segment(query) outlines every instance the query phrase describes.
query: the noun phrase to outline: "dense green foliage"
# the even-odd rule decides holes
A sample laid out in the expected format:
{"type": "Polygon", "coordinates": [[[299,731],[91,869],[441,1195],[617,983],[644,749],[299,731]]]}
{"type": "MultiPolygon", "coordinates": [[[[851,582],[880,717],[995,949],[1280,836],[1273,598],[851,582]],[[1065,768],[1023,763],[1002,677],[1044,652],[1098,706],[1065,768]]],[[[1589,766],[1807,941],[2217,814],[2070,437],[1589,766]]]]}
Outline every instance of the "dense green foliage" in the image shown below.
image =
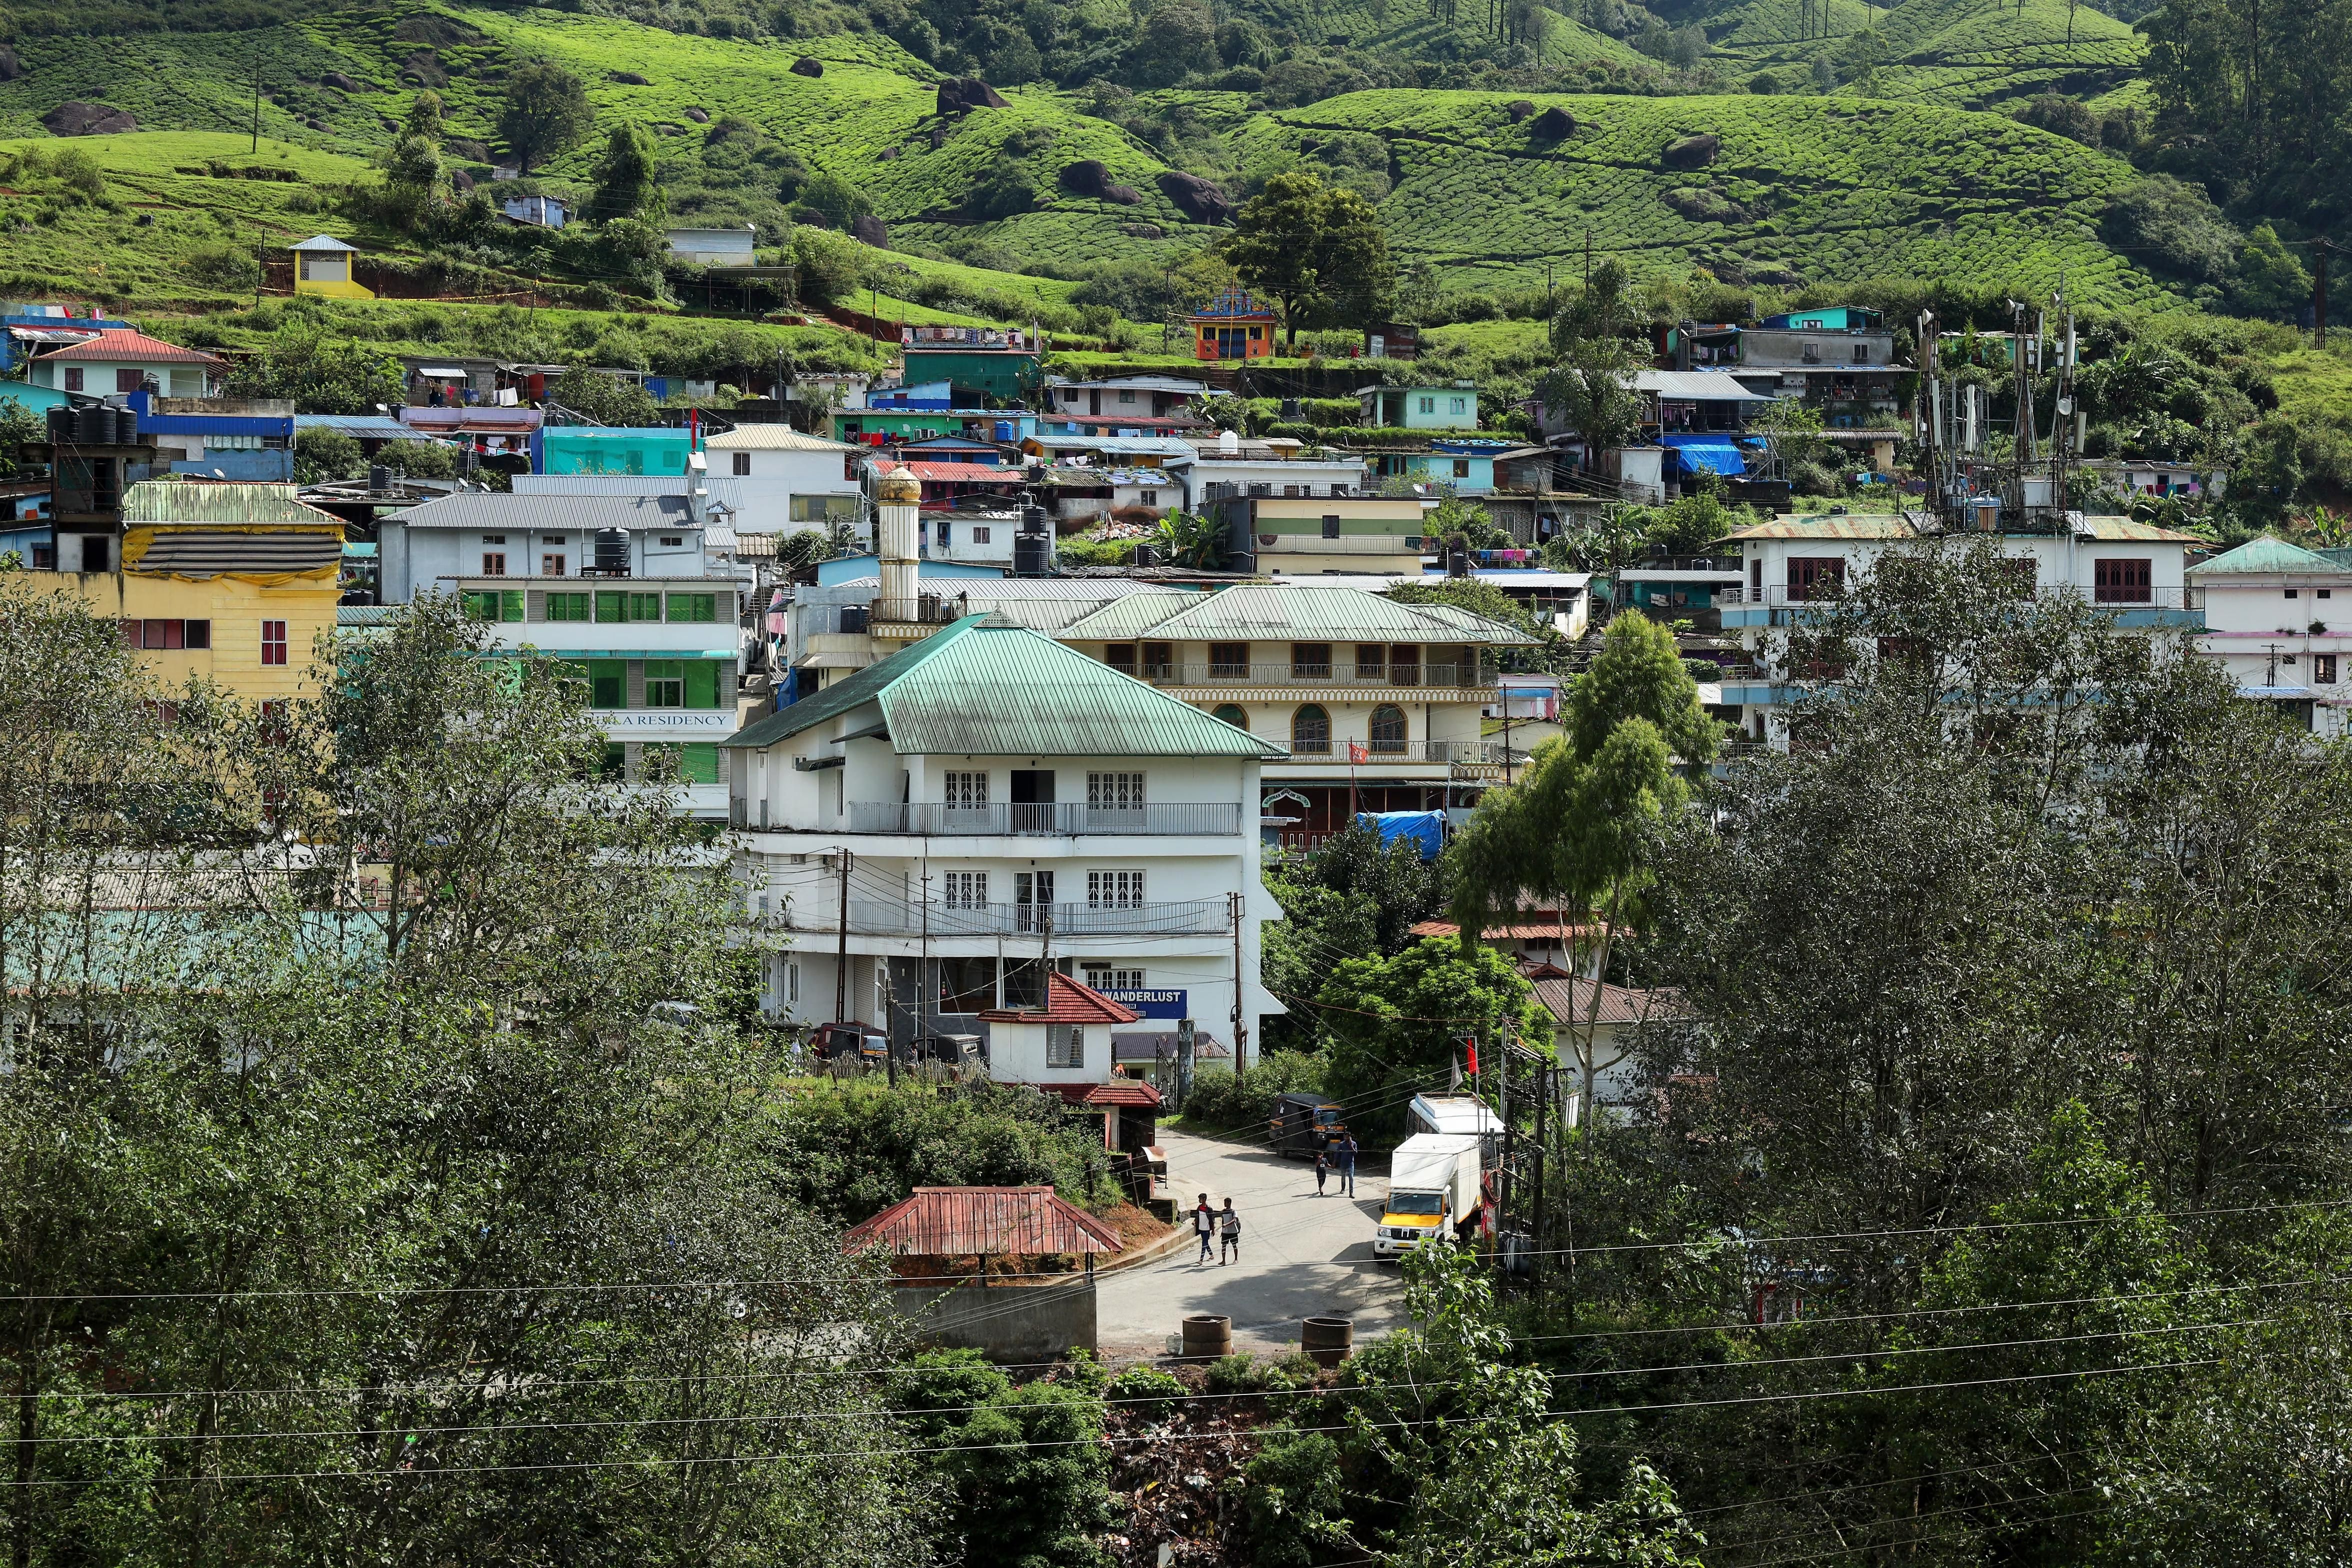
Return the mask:
{"type": "Polygon", "coordinates": [[[894,1381],[891,1402],[919,1442],[937,1451],[921,1457],[920,1467],[946,1494],[944,1526],[950,1561],[1015,1563],[1045,1568],[1087,1568],[1101,1561],[1093,1536],[1111,1522],[1102,1432],[1101,1380],[1082,1363],[1076,1375],[1015,1384],[973,1352],[937,1352],[913,1357],[894,1381]]]}

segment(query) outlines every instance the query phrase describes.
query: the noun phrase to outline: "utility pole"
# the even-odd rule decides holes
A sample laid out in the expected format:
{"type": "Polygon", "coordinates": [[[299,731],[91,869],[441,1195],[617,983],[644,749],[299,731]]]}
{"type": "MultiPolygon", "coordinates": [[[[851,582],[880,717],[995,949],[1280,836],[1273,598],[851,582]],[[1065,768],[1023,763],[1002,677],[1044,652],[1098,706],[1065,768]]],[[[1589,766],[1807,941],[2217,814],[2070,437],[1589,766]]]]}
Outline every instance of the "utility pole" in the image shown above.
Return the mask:
{"type": "Polygon", "coordinates": [[[839,852],[838,869],[838,904],[836,964],[836,997],[834,1021],[837,1023],[846,1020],[848,963],[846,948],[847,921],[846,917],[852,855],[845,848],[839,852]]]}
{"type": "Polygon", "coordinates": [[[1244,895],[1237,891],[1228,894],[1229,918],[1233,938],[1234,967],[1234,997],[1231,1021],[1233,1033],[1235,1070],[1240,1071],[1247,1067],[1246,1032],[1243,1024],[1242,907],[1244,895]]]}
{"type": "Polygon", "coordinates": [[[2325,347],[2327,318],[2327,273],[2329,254],[2333,248],[2332,242],[2324,237],[2315,242],[2314,294],[2315,347],[2325,347]]]}
{"type": "Polygon", "coordinates": [[[881,969],[883,997],[881,1024],[885,1037],[886,1068],[888,1086],[895,1089],[898,1077],[898,1062],[895,1027],[895,983],[891,973],[889,957],[883,955],[877,958],[881,969]]]}
{"type": "Polygon", "coordinates": [[[258,132],[263,76],[263,58],[257,36],[254,63],[254,88],[251,140],[251,151],[257,154],[258,132]]]}

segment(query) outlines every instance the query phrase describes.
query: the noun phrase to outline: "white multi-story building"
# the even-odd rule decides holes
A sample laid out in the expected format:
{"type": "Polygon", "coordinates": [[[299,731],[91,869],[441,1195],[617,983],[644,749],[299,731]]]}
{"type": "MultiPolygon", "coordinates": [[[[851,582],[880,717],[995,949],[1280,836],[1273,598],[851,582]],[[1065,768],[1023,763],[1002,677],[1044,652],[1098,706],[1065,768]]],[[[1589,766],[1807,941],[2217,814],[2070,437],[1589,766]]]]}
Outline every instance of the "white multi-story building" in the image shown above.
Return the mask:
{"type": "Polygon", "coordinates": [[[577,661],[590,685],[592,711],[608,737],[605,770],[615,780],[637,781],[665,751],[684,775],[688,810],[705,820],[723,820],[728,808],[717,745],[736,731],[737,687],[742,666],[743,585],[707,553],[700,498],[689,495],[508,495],[467,491],[386,518],[380,533],[383,603],[400,604],[434,590],[458,595],[474,616],[492,625],[497,645],[519,651],[527,647],[577,661]]]}
{"type": "MultiPolygon", "coordinates": [[[[2019,594],[2070,593],[2113,615],[2119,626],[2140,629],[2203,627],[2186,577],[2187,550],[2204,542],[2197,537],[2121,518],[2073,515],[2066,532],[1999,535],[2019,594]]],[[[1766,653],[1770,633],[1801,624],[1843,584],[1867,575],[1883,555],[1926,537],[1916,521],[1906,515],[1778,517],[1734,533],[1724,544],[1739,549],[1744,583],[1714,590],[1723,626],[1751,653],[1766,653]]],[[[1806,686],[1780,669],[1767,669],[1761,679],[1724,682],[1721,702],[1738,710],[1741,728],[1753,740],[1785,745],[1787,706],[1805,695],[1806,686]]]]}
{"type": "MultiPolygon", "coordinates": [[[[1050,973],[1124,996],[1150,994],[1153,1016],[1191,1016],[1223,1034],[1238,1010],[1244,1040],[1255,1039],[1261,1016],[1283,1010],[1258,984],[1260,922],[1281,917],[1258,877],[1259,768],[1280,752],[1172,697],[1025,628],[970,616],[751,724],[727,742],[731,816],[750,914],[782,941],[765,981],[766,1009],[795,1023],[848,1019],[886,1026],[899,1041],[932,1032],[989,1034],[1004,1015],[1045,1008],[1050,973]]],[[[1053,1037],[1055,1076],[1108,1079],[1112,1057],[1092,1059],[1094,1034],[1075,1030],[1053,1037]]]]}
{"type": "Polygon", "coordinates": [[[2221,661],[2242,694],[2251,700],[2280,704],[2306,728],[2331,738],[2347,732],[2346,712],[2352,700],[2352,563],[2311,551],[2266,535],[2188,569],[2187,579],[2201,602],[2206,634],[2199,640],[2200,651],[2221,661]]]}
{"type": "Polygon", "coordinates": [[[712,479],[728,482],[738,532],[782,534],[812,529],[824,531],[835,521],[856,522],[862,513],[865,453],[857,447],[800,432],[784,425],[746,425],[709,438],[705,445],[712,479]]]}

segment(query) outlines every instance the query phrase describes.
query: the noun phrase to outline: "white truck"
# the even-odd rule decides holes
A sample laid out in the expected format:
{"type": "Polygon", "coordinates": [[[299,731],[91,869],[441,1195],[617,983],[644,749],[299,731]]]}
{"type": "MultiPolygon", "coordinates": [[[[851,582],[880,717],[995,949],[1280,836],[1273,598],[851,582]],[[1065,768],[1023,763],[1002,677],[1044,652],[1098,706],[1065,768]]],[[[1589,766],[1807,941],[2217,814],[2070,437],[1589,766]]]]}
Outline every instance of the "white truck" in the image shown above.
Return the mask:
{"type": "Polygon", "coordinates": [[[1375,1257],[1393,1260],[1432,1239],[1446,1239],[1473,1215],[1481,1201],[1482,1139],[1472,1133],[1420,1133],[1402,1142],[1391,1155],[1388,1194],[1373,1242],[1375,1257]]]}

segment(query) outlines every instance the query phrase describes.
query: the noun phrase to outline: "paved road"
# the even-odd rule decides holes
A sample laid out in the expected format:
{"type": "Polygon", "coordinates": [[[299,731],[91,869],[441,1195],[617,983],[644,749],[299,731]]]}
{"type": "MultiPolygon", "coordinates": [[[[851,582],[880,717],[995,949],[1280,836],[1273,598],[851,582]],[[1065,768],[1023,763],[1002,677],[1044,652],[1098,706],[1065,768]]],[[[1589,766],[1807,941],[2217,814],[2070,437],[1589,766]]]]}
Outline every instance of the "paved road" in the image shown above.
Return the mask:
{"type": "Polygon", "coordinates": [[[1232,1317],[1236,1348],[1277,1352],[1296,1344],[1304,1317],[1331,1311],[1353,1316],[1359,1341],[1398,1326],[1405,1320],[1396,1267],[1373,1261],[1370,1242],[1386,1189],[1385,1161],[1360,1162],[1355,1200],[1338,1195],[1337,1174],[1328,1185],[1333,1195],[1317,1197],[1311,1163],[1281,1158],[1245,1144],[1214,1142],[1170,1131],[1160,1140],[1169,1160],[1169,1188],[1187,1211],[1203,1190],[1216,1207],[1230,1195],[1244,1220],[1242,1258],[1234,1264],[1196,1263],[1198,1248],[1189,1241],[1163,1259],[1109,1276],[1097,1286],[1098,1340],[1107,1355],[1160,1354],[1186,1315],[1213,1311],[1232,1317]]]}

